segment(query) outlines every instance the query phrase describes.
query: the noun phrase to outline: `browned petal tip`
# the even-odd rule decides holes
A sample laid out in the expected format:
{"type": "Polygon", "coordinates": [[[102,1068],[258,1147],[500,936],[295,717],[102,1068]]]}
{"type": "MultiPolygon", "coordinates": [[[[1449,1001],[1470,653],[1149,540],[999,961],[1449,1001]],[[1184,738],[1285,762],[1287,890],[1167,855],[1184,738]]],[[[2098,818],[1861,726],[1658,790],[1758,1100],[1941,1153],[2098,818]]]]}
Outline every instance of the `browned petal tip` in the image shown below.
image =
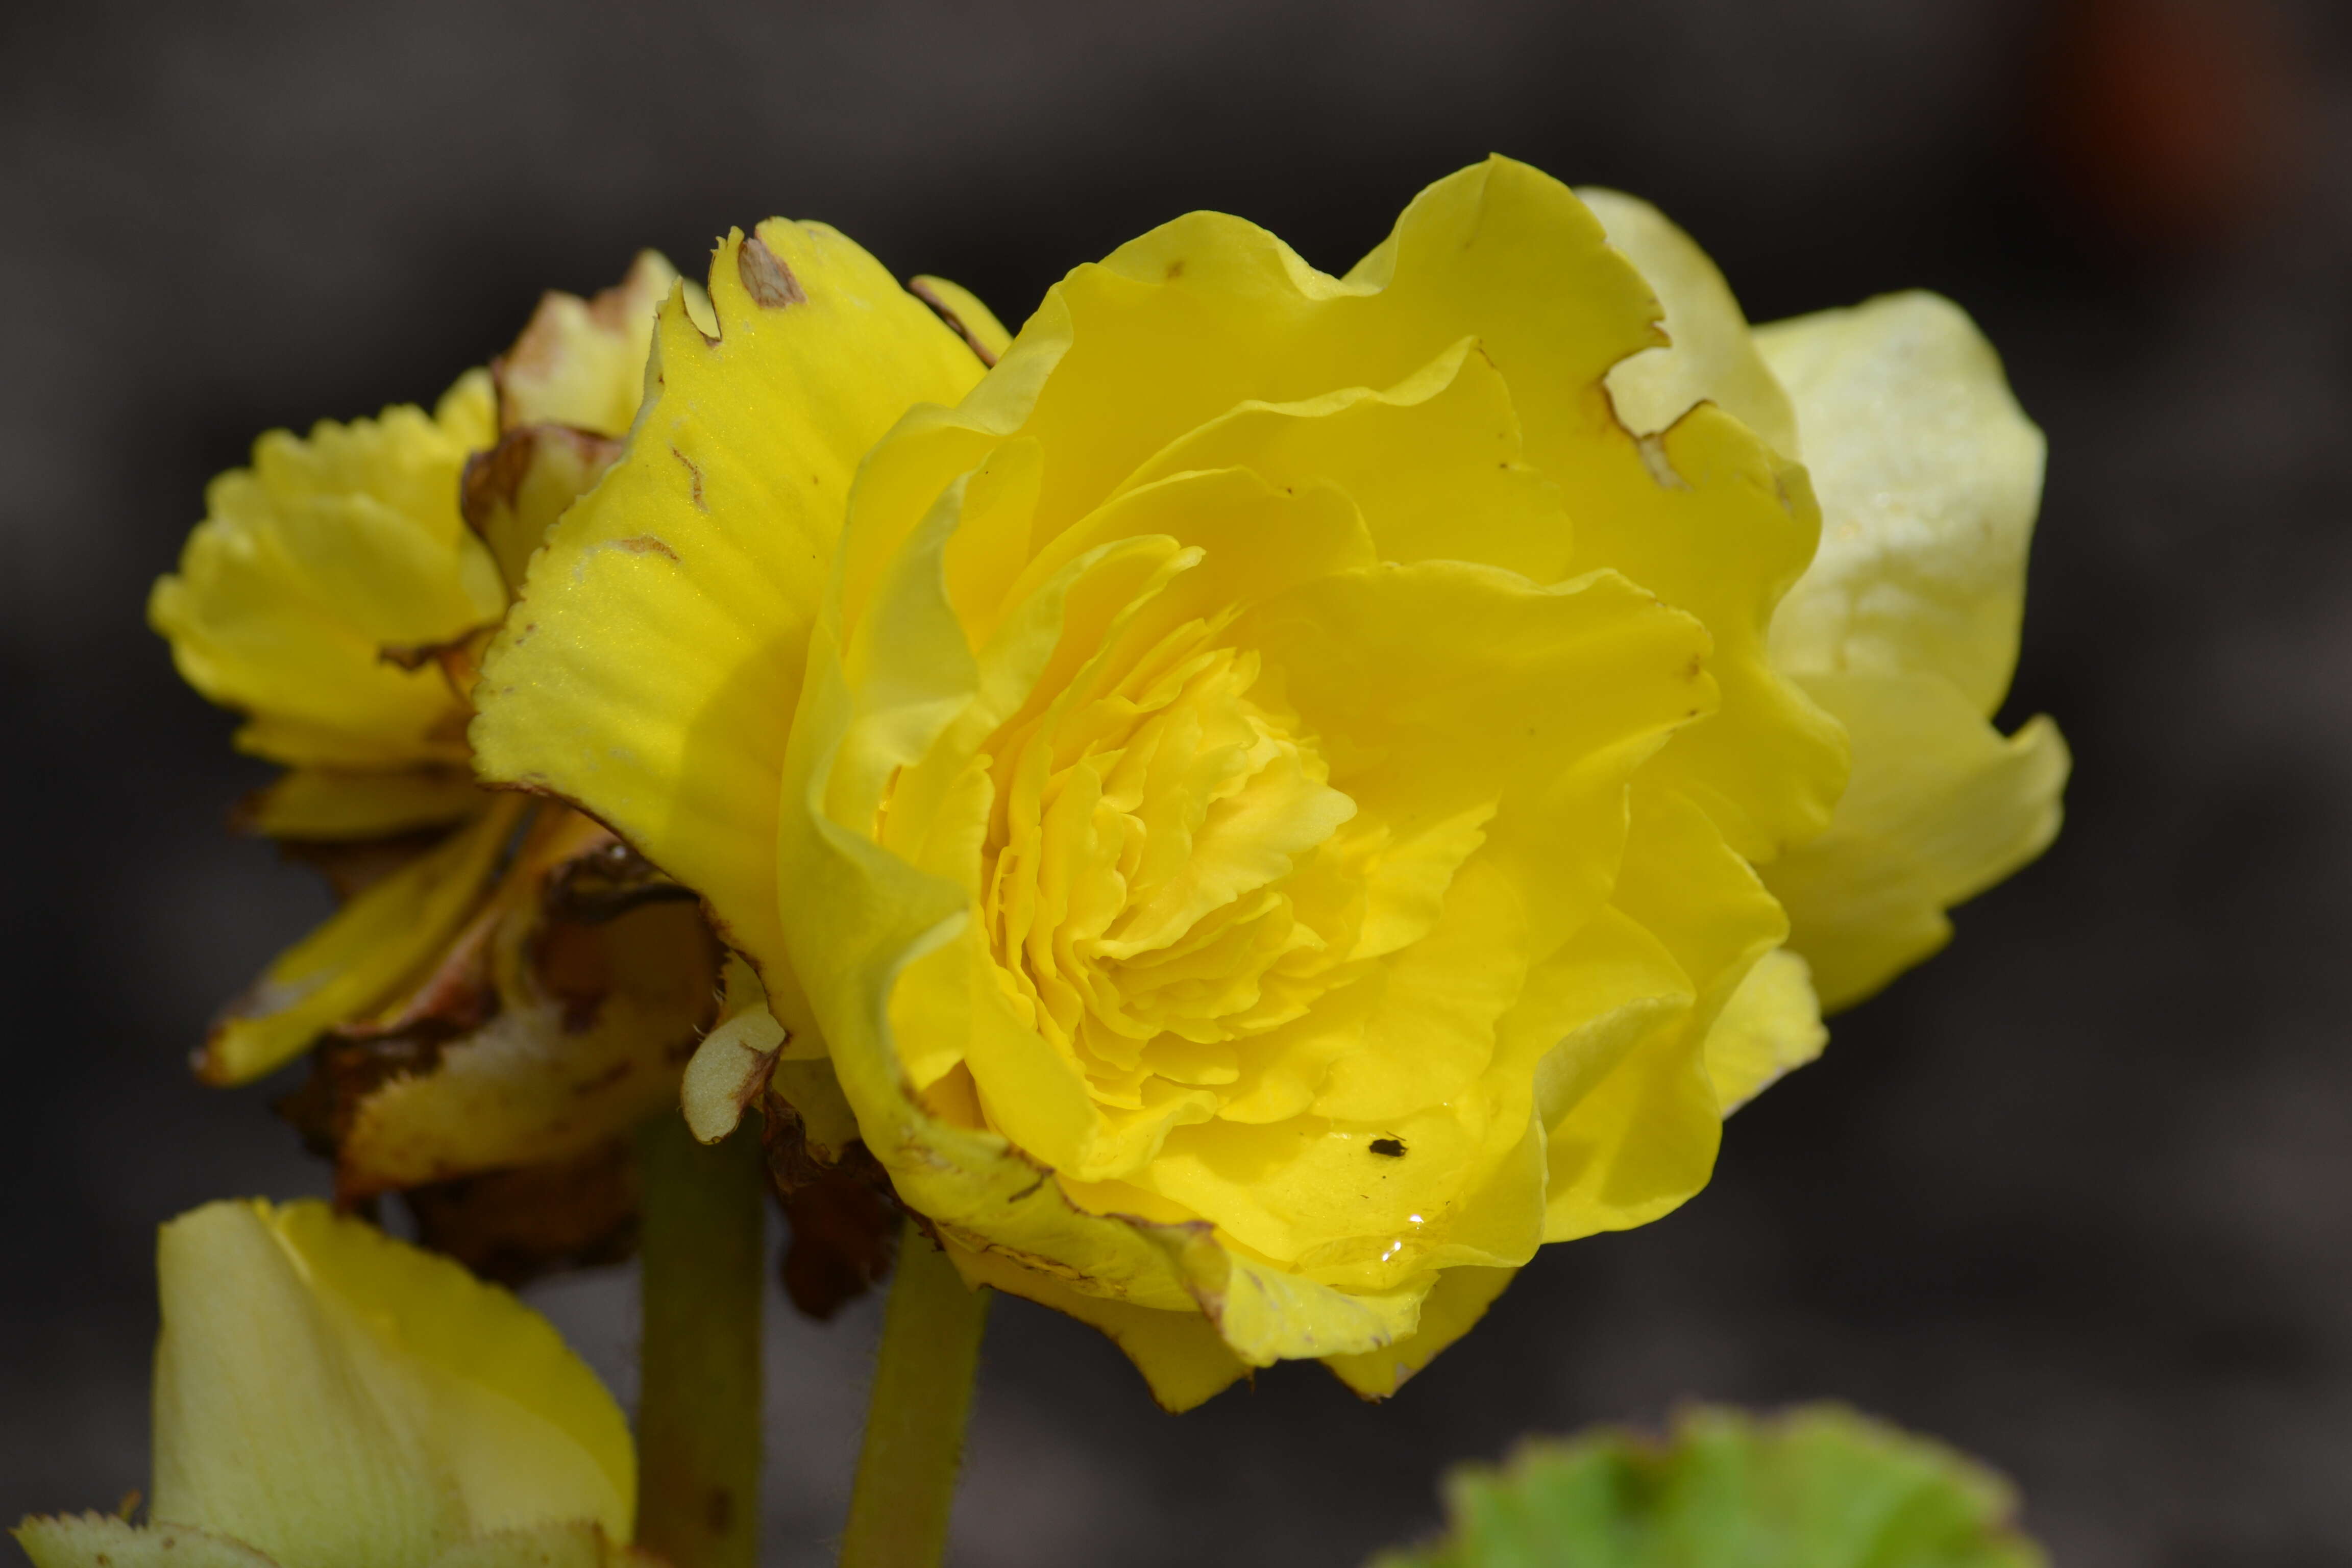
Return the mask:
{"type": "Polygon", "coordinates": [[[908,282],[907,288],[938,315],[945,324],[957,332],[984,366],[992,369],[997,363],[997,356],[980,340],[954,310],[950,308],[925,279],[918,278],[908,282]]]}
{"type": "Polygon", "coordinates": [[[737,263],[741,284],[754,302],[765,309],[780,309],[806,301],[807,296],[794,274],[782,258],[777,257],[756,232],[744,239],[738,251],[737,263]]]}

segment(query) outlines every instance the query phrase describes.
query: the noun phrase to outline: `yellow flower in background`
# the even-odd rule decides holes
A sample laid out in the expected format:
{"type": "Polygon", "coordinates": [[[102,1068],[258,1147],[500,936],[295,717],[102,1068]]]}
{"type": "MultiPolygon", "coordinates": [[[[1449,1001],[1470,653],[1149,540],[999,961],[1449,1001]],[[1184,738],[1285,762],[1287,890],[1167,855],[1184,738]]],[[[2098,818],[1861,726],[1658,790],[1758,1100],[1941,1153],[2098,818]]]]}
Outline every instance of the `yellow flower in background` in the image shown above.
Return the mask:
{"type": "Polygon", "coordinates": [[[2045,443],[2011,396],[1994,351],[1958,306],[1930,294],[1910,292],[1750,331],[1726,283],[1696,243],[1647,205],[1611,191],[1580,193],[1660,296],[1672,348],[1650,350],[1615,367],[1609,382],[1618,410],[1634,430],[1662,429],[1702,396],[1733,412],[1808,469],[1824,514],[1821,550],[1773,621],[1771,660],[1846,727],[1854,773],[1829,831],[1776,860],[1763,875],[1791,917],[1790,950],[1804,958],[1824,1006],[1857,1003],[1949,940],[1946,910],[2005,878],[2044,850],[2057,833],[2070,756],[2053,722],[2038,717],[2005,739],[1990,723],[2007,693],[2019,652],[2028,549],[2039,503],[2045,443]]]}
{"type": "MultiPolygon", "coordinates": [[[[484,776],[575,801],[704,898],[726,939],[757,966],[773,1016],[733,1005],[687,1081],[690,1119],[716,1137],[765,1086],[823,1152],[856,1135],[967,1275],[1100,1326],[1180,1409],[1276,1359],[1321,1358],[1360,1392],[1386,1394],[1470,1326],[1539,1245],[1650,1221],[1706,1181],[1726,1115],[1824,1039],[1806,961],[1847,962],[1833,935],[1801,955],[1765,876],[1840,831],[1847,734],[1806,692],[1775,612],[1813,561],[1821,521],[1797,439],[1844,440],[1853,403],[1788,397],[1706,258],[1644,280],[1642,244],[1544,174],[1499,158],[1432,186],[1354,271],[1333,279],[1240,219],[1196,213],[1069,275],[990,372],[864,253],[825,227],[772,220],[720,249],[705,322],[674,294],[655,337],[655,391],[617,467],[553,531],[485,666],[472,736],[484,776]]],[[[1884,823],[1862,817],[1855,861],[1821,879],[1820,909],[1839,910],[1884,823]]],[[[959,303],[975,345],[993,353],[1002,331],[959,303]]],[[[1949,903],[1951,879],[1908,889],[1949,903]]]]}
{"type": "Polygon", "coordinates": [[[610,1395],[543,1318],[457,1267],[310,1203],[216,1202],[163,1226],[157,1249],[163,1325],[156,1355],[152,1503],[146,1526],[96,1514],[26,1520],[15,1533],[39,1568],[597,1568],[631,1560],[635,1458],[625,1419],[610,1395]]]}
{"type": "Polygon", "coordinates": [[[519,1166],[539,1173],[421,1200],[425,1226],[481,1262],[512,1253],[595,1254],[625,1226],[628,1194],[617,1135],[667,1100],[709,1006],[717,958],[690,900],[576,812],[478,787],[465,739],[475,651],[501,616],[539,532],[611,462],[639,400],[654,309],[677,275],[647,252],[621,285],[590,301],[551,292],[515,346],[488,372],[467,372],[429,416],[416,408],[260,438],[252,467],[217,479],[177,573],[156,584],[150,615],[192,686],[247,716],[237,744],[289,770],[245,807],[246,823],[325,866],[349,897],[339,913],[278,961],[219,1023],[197,1062],[205,1078],[235,1084],[268,1073],[325,1037],[311,1084],[290,1105],[307,1133],[336,1152],[340,1190],[349,1198],[519,1166]]]}

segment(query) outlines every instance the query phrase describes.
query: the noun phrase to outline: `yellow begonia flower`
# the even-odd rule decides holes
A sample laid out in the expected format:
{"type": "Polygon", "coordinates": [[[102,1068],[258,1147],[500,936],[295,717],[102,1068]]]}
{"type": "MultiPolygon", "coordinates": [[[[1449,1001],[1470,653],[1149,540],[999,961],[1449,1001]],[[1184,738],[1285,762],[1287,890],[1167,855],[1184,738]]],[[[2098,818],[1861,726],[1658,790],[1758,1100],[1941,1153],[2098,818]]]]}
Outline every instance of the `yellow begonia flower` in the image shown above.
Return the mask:
{"type": "Polygon", "coordinates": [[[990,374],[861,251],[827,228],[774,221],[726,245],[711,272],[712,331],[673,300],[656,336],[657,389],[606,481],[554,531],[485,668],[473,737],[484,774],[577,800],[706,899],[793,1036],[819,1026],[866,1146],[973,1279],[1045,1301],[1103,1327],[1179,1407],[1276,1359],[1320,1357],[1361,1391],[1384,1394],[1467,1327],[1539,1244],[1647,1222],[1705,1183],[1726,1107],[1819,1040],[1802,975],[1756,978],[1787,923],[1750,867],[1822,830],[1845,779],[1843,733],[1767,662],[1773,608],[1812,556],[1818,521],[1803,471],[1713,405],[1639,439],[1613,416],[1603,376],[1661,338],[1653,293],[1565,186],[1499,159],[1425,191],[1384,245],[1342,279],[1315,272],[1263,229],[1215,214],[1182,218],[1065,279],[990,374]]]}
{"type": "Polygon", "coordinates": [[[2045,443],[2011,396],[1994,351],[1958,306],[1918,291],[1750,330],[1727,286],[1697,245],[1648,205],[1610,191],[1580,193],[1660,295],[1672,343],[1620,363],[1609,382],[1619,412],[1635,430],[1662,428],[1703,397],[1732,411],[1809,470],[1824,515],[1821,550],[1772,622],[1771,661],[1843,722],[1852,739],[1853,776],[1828,832],[1776,860],[1763,875],[1791,917],[1790,952],[1803,958],[1823,1006],[1857,1003],[1942,946],[1952,931],[1944,911],[2002,879],[2041,853],[2056,836],[2070,756],[2055,724],[2039,716],[2005,739],[1990,724],[2011,686],[2021,629],[2027,555],[2041,490],[2045,443]]]}
{"type": "Polygon", "coordinates": [[[26,1520],[15,1532],[38,1568],[523,1568],[526,1563],[592,1568],[629,1559],[635,1479],[634,1448],[618,1405],[543,1318],[461,1268],[313,1203],[217,1202],[163,1226],[158,1254],[163,1326],[155,1363],[152,1498],[146,1527],[100,1515],[26,1520]]]}
{"type": "MultiPolygon", "coordinates": [[[[1388,242],[1342,279],[1320,274],[1253,225],[1196,213],[1068,276],[1010,346],[974,335],[969,357],[861,251],[827,228],[773,220],[721,249],[704,322],[676,295],[656,333],[655,392],[616,469],[554,531],[485,668],[473,737],[485,774],[577,800],[704,898],[767,984],[771,1018],[738,1009],[688,1082],[698,1131],[721,1136],[758,1090],[819,1107],[788,1131],[818,1146],[834,1101],[969,1278],[1071,1311],[1120,1342],[1170,1406],[1195,1404],[1255,1364],[1315,1356],[1363,1393],[1388,1394],[1474,1322],[1538,1246],[1657,1218],[1706,1180],[1725,1114],[1822,1047],[1810,960],[1843,985],[1845,952],[1790,925],[1765,881],[1859,820],[1862,869],[1883,817],[1840,813],[1847,736],[1796,682],[1821,682],[1775,615],[1813,561],[1820,518],[1798,446],[1911,437],[1781,378],[1709,262],[1654,212],[1600,195],[1600,217],[1549,176],[1500,158],[1424,191],[1388,242]]],[[[1904,766],[1905,748],[1864,724],[1864,779],[1904,766]]],[[[1842,527],[1864,504],[1832,459],[1842,527]]]]}
{"type": "MultiPolygon", "coordinates": [[[[156,584],[150,613],[184,676],[205,695],[247,714],[238,744],[290,769],[247,805],[247,824],[321,861],[350,886],[341,911],[278,960],[219,1023],[198,1061],[209,1080],[248,1081],[325,1039],[312,1083],[291,1105],[305,1133],[335,1150],[340,1189],[349,1198],[552,1161],[607,1164],[605,1144],[669,1098],[709,1006],[717,955],[688,895],[633,859],[608,831],[563,806],[487,792],[471,780],[466,738],[473,654],[500,617],[541,532],[610,462],[640,400],[654,310],[677,278],[666,261],[646,252],[622,284],[590,301],[551,292],[507,356],[461,378],[433,415],[395,407],[378,418],[261,437],[251,467],[219,478],[177,573],[156,584]]],[[[575,1182],[624,1212],[572,1215],[551,1251],[593,1254],[626,1230],[626,1182],[575,1182]]],[[[475,1212],[501,1200],[496,1184],[462,1194],[475,1212]]]]}

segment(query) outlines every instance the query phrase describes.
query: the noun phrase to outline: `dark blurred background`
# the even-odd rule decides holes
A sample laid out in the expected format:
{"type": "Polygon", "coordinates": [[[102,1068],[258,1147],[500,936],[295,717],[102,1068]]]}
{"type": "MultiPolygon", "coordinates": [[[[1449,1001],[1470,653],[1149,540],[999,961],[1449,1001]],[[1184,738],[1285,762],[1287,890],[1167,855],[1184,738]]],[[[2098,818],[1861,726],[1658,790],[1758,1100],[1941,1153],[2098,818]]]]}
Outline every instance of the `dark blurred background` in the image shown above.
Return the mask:
{"type": "MultiPolygon", "coordinates": [[[[181,1067],[214,1007],[327,906],[309,874],[222,830],[225,805],[265,773],[226,749],[232,722],[181,687],[141,610],[202,508],[202,486],[264,429],[424,400],[508,342],[544,287],[594,290],[648,243],[696,271],[713,235],[775,212],[832,220],[898,269],[955,276],[1016,322],[1062,269],[1190,206],[1259,219],[1335,271],[1376,242],[1416,187],[1493,149],[1654,198],[1707,244],[1759,321],[1921,285],[1960,300],[1999,345],[2053,452],[2021,672],[2009,718],[2056,713],[2078,755],[2066,833],[2044,861],[1962,914],[1951,951],[1836,1026],[1830,1053],[1736,1119],[1714,1186],[1651,1228],[1547,1251],[1478,1331],[1387,1406],[1361,1406],[1315,1367],[1284,1367],[1181,1419],[1161,1415],[1106,1341],[1019,1301],[998,1308],[957,1534],[965,1564],[1343,1564],[1435,1523],[1441,1466],[1602,1418],[1657,1422],[1678,1400],[1843,1398],[1987,1456],[2023,1486],[2028,1521],[2068,1567],[2284,1568],[2352,1561],[2352,973],[2342,960],[2352,877],[2352,6],[2184,0],[1650,0],[1645,4],[753,5],[115,5],[0,7],[0,615],[5,1089],[0,1114],[0,1513],[107,1505],[144,1481],[153,1224],[209,1196],[324,1190],[259,1090],[200,1091],[181,1067]]],[[[876,1307],[810,1326],[776,1305],[772,1331],[770,1562],[826,1563],[845,1499],[876,1307]]],[[[625,1271],[533,1290],[626,1394],[634,1308],[625,1271]]]]}

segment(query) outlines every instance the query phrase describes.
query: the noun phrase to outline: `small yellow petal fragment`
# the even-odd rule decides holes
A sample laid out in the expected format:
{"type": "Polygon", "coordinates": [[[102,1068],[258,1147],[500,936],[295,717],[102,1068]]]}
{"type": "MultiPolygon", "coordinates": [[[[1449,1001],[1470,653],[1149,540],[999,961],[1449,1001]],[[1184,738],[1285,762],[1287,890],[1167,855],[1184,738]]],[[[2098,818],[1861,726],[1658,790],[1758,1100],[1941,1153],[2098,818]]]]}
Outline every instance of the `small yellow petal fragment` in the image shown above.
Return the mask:
{"type": "Polygon", "coordinates": [[[715,1145],[734,1131],[743,1113],[765,1089],[787,1036],[784,1028],[763,1005],[740,1012],[711,1030],[689,1062],[681,1087],[681,1101],[688,1123],[698,1142],[715,1145]]]}
{"type": "Polygon", "coordinates": [[[969,1284],[987,1285],[1073,1316],[1103,1332],[1126,1353],[1145,1379],[1157,1404],[1172,1414],[1190,1410],[1249,1373],[1252,1369],[1224,1342],[1213,1321],[1198,1310],[1161,1310],[1073,1290],[1046,1274],[1015,1264],[999,1254],[950,1246],[948,1254],[969,1284]]]}
{"type": "Polygon", "coordinates": [[[1463,1267],[1444,1269],[1423,1303],[1416,1331],[1390,1346],[1360,1354],[1325,1357],[1324,1364],[1358,1394],[1371,1400],[1393,1396],[1404,1383],[1476,1324],[1516,1276],[1517,1269],[1463,1267]]]}
{"type": "Polygon", "coordinates": [[[1706,1070],[1724,1114],[1727,1116],[1790,1071],[1818,1058],[1829,1040],[1805,960],[1790,950],[1780,947],[1759,959],[1725,1006],[1706,1037],[1705,1054],[1706,1070]]]}

